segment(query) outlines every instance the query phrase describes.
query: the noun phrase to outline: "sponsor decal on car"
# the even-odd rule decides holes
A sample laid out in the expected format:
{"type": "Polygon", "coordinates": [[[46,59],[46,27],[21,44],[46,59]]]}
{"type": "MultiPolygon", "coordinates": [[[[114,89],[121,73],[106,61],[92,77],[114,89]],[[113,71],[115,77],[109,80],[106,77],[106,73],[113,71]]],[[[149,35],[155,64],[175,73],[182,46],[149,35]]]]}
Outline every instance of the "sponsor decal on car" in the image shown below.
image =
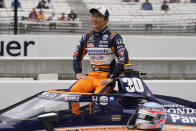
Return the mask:
{"type": "Polygon", "coordinates": [[[151,97],[153,95],[148,91],[146,95],[149,97],[151,97]]]}
{"type": "Polygon", "coordinates": [[[68,96],[64,96],[64,100],[67,101],[68,101],[68,96]]]}
{"type": "Polygon", "coordinates": [[[112,97],[109,97],[110,102],[111,101],[115,100],[114,99],[113,95],[112,97]]]}
{"type": "Polygon", "coordinates": [[[97,103],[98,99],[98,96],[92,96],[92,101],[96,101],[97,103]]]}
{"type": "Polygon", "coordinates": [[[44,92],[40,94],[39,97],[46,99],[52,99],[57,98],[55,97],[59,94],[55,93],[48,92],[44,92]]]}
{"type": "Polygon", "coordinates": [[[121,115],[112,115],[111,118],[112,121],[121,121],[121,115]]]}
{"type": "Polygon", "coordinates": [[[183,105],[171,104],[164,104],[162,105],[164,108],[177,107],[185,107],[183,105]]]}
{"type": "Polygon", "coordinates": [[[69,101],[79,101],[80,97],[81,96],[70,96],[68,97],[69,101]]]}
{"type": "Polygon", "coordinates": [[[181,105],[171,104],[169,105],[162,105],[167,111],[168,113],[181,114],[196,114],[196,109],[190,108],[185,107],[181,105]]]}
{"type": "Polygon", "coordinates": [[[132,114],[136,111],[134,110],[123,110],[123,113],[132,114]]]}
{"type": "Polygon", "coordinates": [[[172,121],[173,122],[178,123],[176,122],[181,122],[185,124],[185,123],[196,124],[196,117],[182,116],[175,114],[170,114],[172,121]]]}
{"type": "Polygon", "coordinates": [[[79,101],[81,96],[82,95],[65,95],[64,98],[65,101],[79,101]]]}
{"type": "Polygon", "coordinates": [[[106,96],[101,96],[100,99],[100,104],[103,105],[107,105],[108,103],[108,97],[106,96]]]}
{"type": "Polygon", "coordinates": [[[182,108],[171,108],[167,109],[167,113],[168,112],[176,114],[196,114],[196,109],[188,108],[184,108],[186,107],[182,108]]]}

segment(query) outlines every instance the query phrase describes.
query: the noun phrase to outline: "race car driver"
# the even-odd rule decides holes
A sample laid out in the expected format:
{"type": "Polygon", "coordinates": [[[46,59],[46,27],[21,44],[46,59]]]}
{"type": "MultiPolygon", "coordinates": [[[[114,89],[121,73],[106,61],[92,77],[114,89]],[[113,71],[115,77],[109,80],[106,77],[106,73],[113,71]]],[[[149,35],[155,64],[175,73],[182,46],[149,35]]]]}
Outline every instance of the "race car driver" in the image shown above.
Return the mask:
{"type": "MultiPolygon", "coordinates": [[[[129,60],[128,55],[127,49],[126,49],[121,36],[118,34],[113,32],[108,29],[107,24],[109,20],[109,11],[103,6],[99,6],[89,10],[89,11],[92,15],[91,19],[93,30],[93,31],[85,33],[82,37],[74,53],[73,60],[73,68],[75,72],[76,76],[76,78],[80,80],[79,81],[71,87],[70,92],[75,92],[86,93],[94,91],[94,93],[107,93],[107,92],[109,88],[110,87],[106,88],[106,85],[114,81],[114,80],[123,70],[124,63],[125,64],[127,64],[129,60]],[[89,57],[91,66],[91,70],[92,70],[88,75],[82,74],[81,62],[83,58],[86,53],[89,57]],[[114,59],[116,58],[117,60],[114,59]]],[[[72,113],[76,115],[80,114],[79,106],[79,102],[73,102],[72,105],[72,113]]]]}

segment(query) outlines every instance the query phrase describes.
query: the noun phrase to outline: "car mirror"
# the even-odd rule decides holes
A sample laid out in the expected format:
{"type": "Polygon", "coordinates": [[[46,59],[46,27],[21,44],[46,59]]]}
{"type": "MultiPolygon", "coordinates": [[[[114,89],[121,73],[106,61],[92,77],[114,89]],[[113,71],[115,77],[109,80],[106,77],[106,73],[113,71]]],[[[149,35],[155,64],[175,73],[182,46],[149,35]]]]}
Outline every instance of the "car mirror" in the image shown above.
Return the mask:
{"type": "Polygon", "coordinates": [[[50,113],[46,113],[38,116],[38,117],[40,120],[44,128],[45,129],[47,130],[45,131],[54,131],[54,127],[51,122],[52,121],[57,119],[58,118],[58,114],[52,112],[50,113]]]}

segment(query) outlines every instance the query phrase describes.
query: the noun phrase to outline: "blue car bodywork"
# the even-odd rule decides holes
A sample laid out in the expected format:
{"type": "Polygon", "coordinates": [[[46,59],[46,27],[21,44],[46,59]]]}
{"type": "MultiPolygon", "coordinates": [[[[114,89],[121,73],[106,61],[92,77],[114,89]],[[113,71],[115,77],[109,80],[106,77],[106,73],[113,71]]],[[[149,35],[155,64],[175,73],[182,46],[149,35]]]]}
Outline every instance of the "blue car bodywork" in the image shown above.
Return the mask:
{"type": "Polygon", "coordinates": [[[5,109],[0,113],[0,131],[27,131],[44,130],[51,131],[57,129],[74,127],[97,126],[126,126],[127,122],[130,117],[136,110],[139,106],[146,102],[151,101],[159,103],[167,110],[167,117],[166,124],[189,126],[196,128],[196,103],[175,97],[155,95],[151,93],[151,92],[147,86],[141,78],[139,78],[138,72],[133,71],[137,73],[131,73],[128,75],[121,76],[116,79],[116,85],[114,90],[108,94],[79,93],[72,93],[67,90],[54,90],[44,91],[37,94],[27,99],[5,109]],[[79,116],[73,116],[72,111],[71,102],[80,102],[80,112],[81,112],[79,116]]]}

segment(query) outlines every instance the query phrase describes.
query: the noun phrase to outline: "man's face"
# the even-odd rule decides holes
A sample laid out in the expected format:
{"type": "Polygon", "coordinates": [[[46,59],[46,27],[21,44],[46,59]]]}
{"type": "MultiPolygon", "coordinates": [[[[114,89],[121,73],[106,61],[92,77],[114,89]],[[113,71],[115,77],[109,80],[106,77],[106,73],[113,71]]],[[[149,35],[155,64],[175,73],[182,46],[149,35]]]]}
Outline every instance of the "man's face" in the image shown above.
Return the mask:
{"type": "Polygon", "coordinates": [[[107,26],[108,19],[105,19],[105,18],[102,14],[97,11],[96,11],[92,13],[92,19],[91,17],[92,26],[95,31],[100,31],[105,28],[106,24],[107,26]]]}

